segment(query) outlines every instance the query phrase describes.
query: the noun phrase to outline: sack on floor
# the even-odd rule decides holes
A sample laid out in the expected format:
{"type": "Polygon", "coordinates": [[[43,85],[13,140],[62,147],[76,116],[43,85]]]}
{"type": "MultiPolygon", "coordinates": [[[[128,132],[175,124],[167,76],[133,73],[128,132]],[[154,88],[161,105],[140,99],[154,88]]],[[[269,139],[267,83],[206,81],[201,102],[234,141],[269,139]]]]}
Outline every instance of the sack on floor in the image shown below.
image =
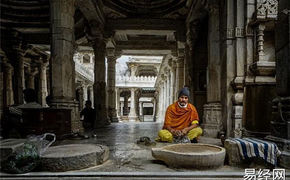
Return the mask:
{"type": "Polygon", "coordinates": [[[32,171],[39,165],[40,159],[40,155],[44,153],[49,146],[55,141],[55,135],[50,133],[46,133],[46,134],[38,136],[32,136],[28,137],[27,141],[18,149],[10,155],[7,159],[7,160],[3,161],[1,165],[1,170],[8,173],[18,174],[31,172],[32,171]],[[53,138],[51,140],[47,139],[49,137],[53,138]]]}
{"type": "Polygon", "coordinates": [[[3,162],[2,161],[1,167],[2,171],[9,173],[17,174],[30,172],[31,171],[36,168],[39,162],[39,157],[36,146],[33,144],[28,143],[30,142],[25,142],[24,145],[13,153],[12,154],[12,155],[8,157],[8,159],[3,162]]]}
{"type": "Polygon", "coordinates": [[[46,151],[49,146],[51,146],[51,144],[55,142],[56,138],[56,135],[52,133],[44,133],[46,134],[36,136],[34,135],[28,136],[28,138],[27,138],[30,143],[35,145],[36,146],[38,155],[40,156],[46,151]]]}

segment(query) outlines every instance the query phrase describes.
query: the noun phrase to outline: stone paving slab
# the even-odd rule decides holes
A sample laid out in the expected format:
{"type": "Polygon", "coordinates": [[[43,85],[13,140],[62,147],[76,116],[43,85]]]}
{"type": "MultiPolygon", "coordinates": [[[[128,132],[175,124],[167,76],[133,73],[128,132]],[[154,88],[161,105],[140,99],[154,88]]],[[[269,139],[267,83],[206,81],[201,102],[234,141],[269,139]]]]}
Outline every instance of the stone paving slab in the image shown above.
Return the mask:
{"type": "Polygon", "coordinates": [[[53,146],[47,149],[41,157],[41,171],[50,171],[55,172],[64,171],[77,170],[94,166],[101,164],[106,161],[109,157],[109,148],[105,146],[101,145],[89,144],[71,144],[67,145],[53,146]]]}

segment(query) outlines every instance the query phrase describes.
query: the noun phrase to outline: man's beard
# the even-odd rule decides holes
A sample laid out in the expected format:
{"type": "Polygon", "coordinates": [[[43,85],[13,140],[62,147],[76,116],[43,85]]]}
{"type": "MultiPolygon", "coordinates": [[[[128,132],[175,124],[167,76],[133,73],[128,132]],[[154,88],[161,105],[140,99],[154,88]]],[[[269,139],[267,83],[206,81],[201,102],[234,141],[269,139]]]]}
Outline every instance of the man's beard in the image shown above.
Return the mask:
{"type": "Polygon", "coordinates": [[[187,103],[183,102],[179,102],[179,105],[182,107],[186,107],[187,105],[187,103]]]}

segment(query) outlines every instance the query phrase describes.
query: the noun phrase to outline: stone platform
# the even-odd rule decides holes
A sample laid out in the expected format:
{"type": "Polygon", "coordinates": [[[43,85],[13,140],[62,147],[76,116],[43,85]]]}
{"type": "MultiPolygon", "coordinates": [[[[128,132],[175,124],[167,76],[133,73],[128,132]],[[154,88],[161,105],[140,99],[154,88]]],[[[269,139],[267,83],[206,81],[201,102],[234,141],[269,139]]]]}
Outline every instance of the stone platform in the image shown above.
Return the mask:
{"type": "Polygon", "coordinates": [[[101,164],[106,161],[109,157],[109,149],[107,146],[91,144],[67,144],[69,145],[64,145],[49,147],[45,153],[41,157],[42,171],[46,171],[59,172],[64,171],[77,170],[95,166],[101,164]]]}

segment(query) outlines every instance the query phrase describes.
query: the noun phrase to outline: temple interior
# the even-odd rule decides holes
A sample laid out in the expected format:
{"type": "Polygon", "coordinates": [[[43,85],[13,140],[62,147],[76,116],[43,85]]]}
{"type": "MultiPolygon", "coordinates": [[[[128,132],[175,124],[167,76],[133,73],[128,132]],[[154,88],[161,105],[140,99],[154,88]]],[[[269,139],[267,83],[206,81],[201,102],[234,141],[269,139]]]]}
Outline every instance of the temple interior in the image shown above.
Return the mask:
{"type": "MultiPolygon", "coordinates": [[[[159,176],[166,177],[175,172],[184,171],[202,179],[197,170],[171,168],[156,160],[151,155],[151,148],[164,146],[169,144],[154,142],[163,124],[167,107],[178,100],[178,91],[185,86],[190,90],[189,102],[196,107],[199,117],[199,125],[204,130],[199,142],[224,147],[224,140],[232,138],[256,138],[275,143],[282,153],[278,158],[278,167],[290,169],[290,4],[290,0],[137,0],[1,0],[0,5],[1,10],[0,23],[1,38],[0,57],[0,112],[1,132],[0,149],[12,149],[29,135],[34,134],[54,133],[57,141],[51,146],[75,144],[99,144],[108,148],[101,156],[106,156],[99,166],[77,171],[81,173],[96,172],[169,172],[159,176]],[[40,106],[22,109],[20,121],[8,114],[15,108],[27,103],[23,94],[25,89],[33,89],[35,93],[35,103],[40,106]],[[91,101],[95,114],[93,124],[90,131],[86,131],[82,122],[82,111],[86,106],[87,101],[91,101]],[[135,143],[140,137],[149,137],[150,141],[146,145],[135,143]]],[[[211,178],[227,178],[238,177],[232,172],[244,172],[245,166],[234,166],[229,161],[216,172],[224,172],[224,175],[212,174],[211,178]]],[[[227,149],[235,149],[231,143],[226,149],[227,160],[236,155],[227,149]]],[[[118,174],[119,178],[125,178],[125,174],[118,174]]],[[[74,178],[83,176],[75,174],[74,178]]],[[[179,177],[187,177],[183,173],[179,177]]],[[[137,177],[147,177],[143,174],[137,177]]]]}

